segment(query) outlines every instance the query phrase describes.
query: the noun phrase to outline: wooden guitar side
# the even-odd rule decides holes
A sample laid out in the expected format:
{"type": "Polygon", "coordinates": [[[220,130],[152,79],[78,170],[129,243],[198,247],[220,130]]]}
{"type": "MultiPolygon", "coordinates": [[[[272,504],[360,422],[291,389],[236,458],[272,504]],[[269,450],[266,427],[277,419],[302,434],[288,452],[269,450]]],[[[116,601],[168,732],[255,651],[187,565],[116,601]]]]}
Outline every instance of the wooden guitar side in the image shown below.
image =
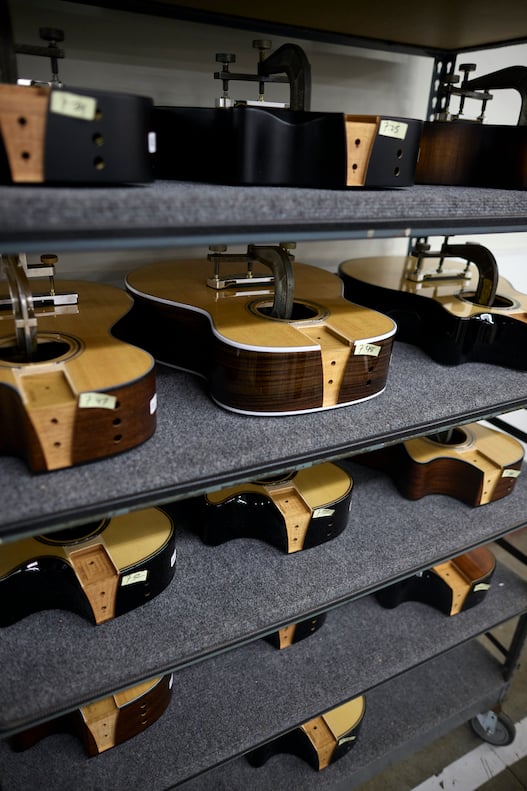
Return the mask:
{"type": "Polygon", "coordinates": [[[455,365],[471,361],[485,362],[527,371],[527,296],[514,289],[504,277],[499,278],[496,297],[492,306],[477,305],[473,299],[478,280],[477,268],[470,263],[468,280],[453,276],[463,271],[466,261],[447,261],[444,269],[452,274],[451,278],[433,278],[440,258],[425,259],[422,274],[431,278],[413,281],[410,277],[416,268],[417,260],[414,256],[389,256],[354,259],[340,263],[339,273],[344,283],[345,296],[384,313],[396,321],[398,329],[397,339],[419,346],[438,362],[447,365],[455,365]]]}
{"type": "MultiPolygon", "coordinates": [[[[33,362],[23,362],[16,356],[13,320],[10,310],[0,313],[0,453],[23,456],[33,472],[64,468],[113,455],[137,446],[154,434],[156,419],[155,362],[145,350],[121,342],[111,335],[111,327],[128,312],[133,303],[122,289],[102,284],[77,281],[56,281],[56,290],[79,293],[78,305],[55,311],[45,308],[38,311],[38,352],[33,362]]],[[[0,290],[0,296],[8,297],[5,290],[0,290]]]]}
{"type": "Polygon", "coordinates": [[[416,170],[416,183],[518,189],[524,189],[527,185],[527,127],[523,126],[483,124],[471,122],[453,121],[432,121],[424,122],[420,148],[420,154],[416,170]]]}
{"type": "MultiPolygon", "coordinates": [[[[164,262],[140,268],[127,276],[127,286],[136,304],[124,328],[124,337],[146,348],[161,362],[198,373],[206,378],[212,398],[225,408],[247,414],[262,415],[292,414],[338,407],[373,397],[385,388],[395,327],[394,321],[381,314],[350,303],[342,297],[342,282],[330,272],[303,264],[294,264],[295,303],[292,320],[276,320],[267,314],[274,293],[271,286],[235,287],[217,291],[205,285],[212,268],[206,260],[164,262]]],[[[254,274],[269,274],[263,266],[255,265],[254,274]]],[[[223,276],[230,272],[227,264],[223,276]]]]}
{"type": "Polygon", "coordinates": [[[88,756],[94,757],[140,734],[160,718],[170,703],[172,692],[172,674],[136,685],[121,692],[82,707],[78,710],[25,730],[10,738],[10,747],[16,751],[22,751],[30,748],[47,736],[57,733],[71,733],[80,739],[88,756]]]}
{"type": "Polygon", "coordinates": [[[524,453],[522,444],[508,434],[478,423],[473,423],[453,429],[451,442],[442,441],[440,436],[420,437],[365,454],[355,455],[354,460],[383,471],[390,476],[403,496],[413,500],[432,494],[441,494],[453,497],[473,506],[478,506],[501,499],[511,493],[521,470],[524,453]]]}

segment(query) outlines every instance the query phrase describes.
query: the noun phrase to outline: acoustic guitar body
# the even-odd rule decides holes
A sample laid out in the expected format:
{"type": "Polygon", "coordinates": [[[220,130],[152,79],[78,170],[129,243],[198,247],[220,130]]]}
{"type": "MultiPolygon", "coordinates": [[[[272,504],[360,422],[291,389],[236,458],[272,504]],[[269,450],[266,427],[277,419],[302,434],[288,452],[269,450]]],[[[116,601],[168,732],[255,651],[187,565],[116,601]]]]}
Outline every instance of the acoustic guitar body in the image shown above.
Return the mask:
{"type": "Polygon", "coordinates": [[[421,120],[372,115],[366,116],[265,107],[249,105],[224,108],[156,107],[154,113],[157,147],[155,159],[156,178],[244,185],[289,186],[326,188],[369,187],[405,187],[413,184],[422,126],[421,120]]]}
{"type": "MultiPolygon", "coordinates": [[[[126,279],[127,288],[133,296],[135,305],[120,333],[130,342],[143,346],[160,362],[200,374],[206,379],[212,398],[220,405],[233,411],[255,415],[295,414],[347,405],[379,395],[385,388],[395,327],[394,322],[381,314],[350,303],[342,297],[342,284],[337,276],[320,268],[294,263],[295,293],[292,318],[287,320],[273,318],[270,314],[274,291],[272,286],[234,287],[218,291],[206,285],[212,272],[210,263],[202,260],[181,260],[150,265],[131,272],[126,279]]],[[[270,271],[262,265],[254,264],[254,274],[268,275],[270,271]]],[[[222,270],[222,277],[237,270],[227,263],[222,270]]]]}
{"type": "Polygon", "coordinates": [[[417,601],[431,606],[447,615],[452,616],[476,606],[484,600],[490,587],[495,568],[495,559],[491,551],[484,547],[480,547],[456,558],[437,565],[430,569],[377,591],[374,595],[383,608],[392,609],[407,601],[417,601]]]}
{"type": "Polygon", "coordinates": [[[477,423],[473,423],[454,428],[448,438],[443,434],[419,437],[364,454],[359,454],[352,459],[374,468],[386,472],[392,479],[403,496],[412,501],[430,494],[439,494],[451,496],[472,506],[478,506],[501,499],[512,492],[521,470],[524,453],[522,444],[506,433],[477,423]]]}
{"type": "Polygon", "coordinates": [[[153,181],[152,155],[149,151],[149,136],[152,132],[152,100],[146,97],[82,88],[65,89],[46,86],[24,86],[0,84],[0,181],[4,183],[84,184],[143,183],[153,181]]]}
{"type": "MultiPolygon", "coordinates": [[[[106,284],[59,280],[54,284],[57,292],[78,294],[78,304],[37,310],[37,352],[29,363],[21,358],[15,340],[13,317],[10,310],[0,311],[0,453],[23,456],[33,473],[64,468],[114,455],[139,445],[154,433],[156,422],[156,391],[154,359],[144,350],[117,340],[111,333],[111,328],[131,309],[132,301],[125,291],[106,284]]],[[[9,299],[5,284],[0,284],[0,297],[9,299]]]]}
{"type": "Polygon", "coordinates": [[[247,759],[252,766],[259,767],[263,765],[273,756],[280,753],[292,754],[307,762],[313,769],[320,771],[344,757],[351,749],[358,739],[366,707],[365,696],[360,696],[320,715],[289,732],[247,754],[247,759]]]}
{"type": "Polygon", "coordinates": [[[173,578],[175,569],[175,531],[171,518],[159,508],[148,508],[99,522],[7,544],[2,552],[0,568],[0,626],[6,627],[35,612],[57,608],[75,612],[96,625],[119,616],[145,603],[165,589],[173,578]]]}
{"type": "Polygon", "coordinates": [[[263,638],[276,648],[282,650],[309,637],[321,628],[327,618],[327,613],[322,613],[294,624],[291,624],[263,638]]]}
{"type": "Polygon", "coordinates": [[[499,278],[496,298],[492,306],[479,305],[473,300],[479,275],[475,266],[469,263],[469,277],[462,279],[457,276],[464,268],[466,262],[448,263],[453,273],[452,278],[433,279],[439,258],[426,259],[423,268],[424,277],[428,272],[431,277],[417,282],[410,278],[418,260],[412,256],[390,256],[353,259],[340,264],[339,273],[344,282],[344,293],[347,298],[380,311],[395,320],[398,328],[397,339],[419,346],[437,362],[447,365],[456,365],[471,361],[485,362],[519,370],[527,370],[527,297],[516,291],[505,278],[499,278]]]}
{"type": "Polygon", "coordinates": [[[187,514],[189,525],[200,537],[204,543],[215,546],[235,538],[252,538],[265,541],[285,553],[291,553],[320,545],[340,535],[347,526],[351,501],[353,482],[347,472],[337,465],[328,462],[310,467],[277,479],[237,485],[220,490],[189,501],[187,514]]]}
{"type": "Polygon", "coordinates": [[[140,734],[160,718],[170,703],[172,692],[173,675],[169,674],[137,685],[121,692],[82,707],[78,710],[27,729],[11,737],[9,741],[11,747],[16,753],[30,748],[47,736],[58,733],[67,733],[77,736],[81,741],[88,756],[94,757],[140,734]]]}
{"type": "Polygon", "coordinates": [[[416,170],[416,183],[429,184],[516,189],[524,189],[527,185],[527,126],[522,126],[482,124],[468,121],[424,121],[419,158],[416,170]]]}

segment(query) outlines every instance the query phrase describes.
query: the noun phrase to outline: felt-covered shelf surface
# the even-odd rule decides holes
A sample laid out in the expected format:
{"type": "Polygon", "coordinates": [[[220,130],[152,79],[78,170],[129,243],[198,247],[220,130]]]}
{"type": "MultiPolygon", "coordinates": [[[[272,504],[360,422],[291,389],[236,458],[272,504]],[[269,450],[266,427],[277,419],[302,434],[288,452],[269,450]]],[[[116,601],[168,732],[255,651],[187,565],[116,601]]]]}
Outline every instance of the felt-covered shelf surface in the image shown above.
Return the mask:
{"type": "Polygon", "coordinates": [[[396,341],[385,391],[368,401],[338,408],[290,416],[269,417],[240,415],[223,409],[210,400],[205,381],[192,374],[159,366],[157,379],[158,403],[157,429],[153,437],[140,446],[122,454],[72,468],[32,475],[21,458],[0,456],[0,473],[3,481],[0,538],[4,540],[85,522],[121,511],[169,501],[241,481],[246,481],[326,459],[337,459],[364,450],[523,407],[527,402],[527,373],[484,363],[468,363],[451,367],[439,365],[418,348],[396,341]]]}
{"type": "Polygon", "coordinates": [[[526,191],[418,185],[399,189],[330,190],[283,187],[243,187],[157,180],[149,185],[105,187],[57,187],[17,185],[0,187],[0,247],[3,252],[43,252],[52,245],[55,251],[142,247],[162,247],[219,242],[234,243],[280,240],[296,241],[329,238],[425,235],[433,233],[485,233],[527,230],[527,195],[526,191]]]}
{"type": "MultiPolygon", "coordinates": [[[[468,658],[458,645],[487,629],[494,621],[509,617],[526,604],[525,587],[501,568],[485,600],[474,608],[451,618],[428,606],[409,602],[393,610],[385,610],[370,596],[331,612],[323,626],[311,636],[281,652],[262,639],[174,674],[173,697],[163,716],[139,736],[95,758],[87,759],[78,740],[70,735],[52,735],[24,753],[13,753],[5,740],[0,745],[0,782],[3,791],[31,788],[127,791],[131,788],[149,788],[160,791],[195,776],[190,788],[229,788],[231,765],[220,768],[220,777],[227,778],[226,785],[196,775],[234,757],[365,691],[367,700],[363,760],[369,760],[415,733],[452,719],[453,713],[471,707],[475,714],[481,701],[495,702],[503,679],[499,673],[499,664],[465,642],[468,658]],[[392,678],[381,689],[370,689],[392,678]],[[406,715],[399,705],[406,700],[406,715]],[[435,658],[450,651],[438,663],[435,658]]],[[[328,779],[353,767],[355,750],[323,776],[328,779]]],[[[259,770],[247,787],[259,788],[259,777],[273,778],[277,760],[272,759],[267,770],[259,770]]],[[[313,771],[297,760],[284,759],[290,782],[296,768],[307,776],[313,771]]],[[[252,777],[243,766],[243,782],[252,777]]]]}
{"type": "Polygon", "coordinates": [[[245,791],[248,787],[260,791],[287,791],[292,788],[300,788],[304,791],[348,791],[359,786],[393,763],[400,760],[496,704],[503,690],[503,680],[495,660],[477,643],[470,643],[457,648],[380,685],[366,694],[366,710],[357,742],[348,754],[322,771],[316,772],[298,757],[286,754],[275,754],[263,767],[253,768],[244,757],[229,762],[176,787],[181,791],[245,791]]]}
{"type": "Polygon", "coordinates": [[[3,731],[75,706],[118,689],[249,642],[276,629],[356,598],[462,552],[525,525],[527,506],[527,481],[521,474],[511,495],[498,501],[475,509],[443,495],[432,495],[413,502],[402,498],[386,475],[350,463],[354,487],[348,524],[340,536],[316,547],[288,555],[258,539],[237,539],[215,547],[205,546],[190,528],[192,522],[175,519],[177,556],[174,579],[164,591],[144,605],[98,626],[75,614],[59,610],[44,610],[2,629],[0,651],[3,672],[0,678],[0,726],[3,731]]]}

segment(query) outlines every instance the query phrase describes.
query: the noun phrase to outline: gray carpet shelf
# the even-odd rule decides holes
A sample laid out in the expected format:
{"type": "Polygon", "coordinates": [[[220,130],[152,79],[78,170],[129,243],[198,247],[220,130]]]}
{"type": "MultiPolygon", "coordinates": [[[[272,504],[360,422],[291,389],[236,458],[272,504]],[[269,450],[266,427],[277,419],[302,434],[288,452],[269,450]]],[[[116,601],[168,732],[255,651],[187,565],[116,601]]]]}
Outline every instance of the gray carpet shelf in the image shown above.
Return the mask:
{"type": "MultiPolygon", "coordinates": [[[[482,604],[452,619],[425,605],[407,602],[394,610],[385,610],[370,596],[333,611],[319,631],[283,652],[260,640],[181,670],[174,675],[173,698],[163,717],[141,735],[93,759],[86,759],[78,741],[69,735],[52,735],[24,753],[13,753],[5,740],[0,745],[0,783],[3,791],[33,788],[128,791],[132,787],[160,791],[194,777],[190,789],[217,788],[216,773],[200,774],[215,766],[229,789],[241,767],[241,789],[249,776],[244,765],[220,765],[333,706],[362,693],[372,697],[365,720],[364,757],[369,763],[379,754],[379,740],[383,747],[405,740],[433,722],[452,720],[453,711],[470,707],[475,714],[483,700],[495,703],[503,681],[496,661],[487,659],[468,642],[495,624],[515,615],[527,607],[527,590],[524,583],[502,565],[496,570],[495,581],[482,604]],[[403,717],[397,706],[397,699],[419,697],[403,717]],[[383,704],[382,717],[374,712],[379,703],[383,704]],[[369,745],[368,727],[375,737],[369,745]],[[430,688],[422,691],[423,677],[430,688]],[[394,707],[386,718],[393,699],[394,707]]],[[[263,790],[271,779],[284,784],[299,772],[309,788],[309,772],[297,761],[288,761],[275,778],[273,758],[263,776],[270,775],[262,785],[263,790]]],[[[350,756],[319,777],[322,782],[354,765],[350,756]]],[[[260,769],[248,787],[259,787],[260,769]]]]}
{"type": "Polygon", "coordinates": [[[242,187],[157,180],[149,185],[105,187],[50,187],[17,185],[0,187],[0,249],[5,253],[24,251],[42,253],[52,246],[54,251],[178,246],[224,242],[237,243],[287,240],[291,241],[441,234],[485,233],[527,230],[527,196],[525,191],[417,185],[409,188],[386,190],[329,190],[280,187],[242,187]]]}
{"type": "Polygon", "coordinates": [[[321,772],[316,772],[298,758],[285,754],[273,756],[263,767],[253,768],[243,757],[215,768],[187,782],[171,786],[179,791],[245,791],[250,788],[260,791],[288,791],[292,788],[300,788],[304,791],[350,791],[370,779],[393,763],[399,761],[496,704],[505,689],[498,664],[479,644],[474,642],[459,647],[378,686],[366,694],[366,712],[357,743],[347,755],[321,772]]]}
{"type": "Polygon", "coordinates": [[[436,494],[414,502],[402,499],[387,476],[352,463],[348,467],[354,482],[353,497],[348,526],[338,538],[306,551],[287,555],[259,540],[237,539],[216,547],[206,547],[176,516],[177,554],[175,577],[167,589],[143,606],[97,627],[75,614],[58,610],[42,611],[1,630],[0,657],[4,671],[0,679],[0,728],[5,731],[36,719],[44,718],[160,673],[182,667],[256,639],[277,628],[344,603],[469,549],[524,526],[527,509],[527,477],[520,475],[512,495],[477,509],[436,494]],[[38,645],[38,663],[33,654],[38,645]]]}
{"type": "Polygon", "coordinates": [[[155,435],[141,446],[120,455],[68,469],[36,475],[30,473],[22,459],[4,456],[0,458],[3,503],[0,518],[0,541],[82,523],[120,511],[162,503],[238,482],[328,459],[343,458],[349,454],[523,407],[527,402],[526,373],[478,362],[451,367],[437,365],[418,348],[396,342],[385,392],[371,399],[351,406],[293,416],[253,417],[231,413],[213,403],[201,378],[160,366],[158,374],[158,425],[155,435]]]}

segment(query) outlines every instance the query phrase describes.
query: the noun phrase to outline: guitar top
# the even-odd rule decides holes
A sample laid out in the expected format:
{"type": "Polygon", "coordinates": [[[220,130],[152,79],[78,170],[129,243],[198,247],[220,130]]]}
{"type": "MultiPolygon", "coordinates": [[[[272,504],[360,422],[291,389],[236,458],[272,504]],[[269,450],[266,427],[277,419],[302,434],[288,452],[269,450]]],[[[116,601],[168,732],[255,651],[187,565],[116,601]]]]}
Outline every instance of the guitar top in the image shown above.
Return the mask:
{"type": "MultiPolygon", "coordinates": [[[[46,306],[35,309],[38,329],[36,353],[31,361],[23,360],[16,345],[13,316],[10,310],[0,311],[0,452],[24,456],[33,471],[53,470],[115,454],[136,446],[152,435],[155,429],[156,402],[154,360],[143,350],[116,339],[111,333],[112,326],[130,310],[132,301],[125,291],[115,287],[86,281],[58,281],[54,282],[57,293],[78,294],[78,303],[52,307],[46,306]]],[[[10,301],[3,282],[0,286],[0,300],[10,301]]]]}
{"type": "MultiPolygon", "coordinates": [[[[224,407],[249,414],[293,414],[345,405],[377,395],[385,388],[395,324],[389,317],[346,301],[342,295],[342,284],[337,276],[320,268],[296,263],[293,270],[295,281],[293,313],[291,319],[277,319],[269,315],[274,291],[273,285],[249,284],[217,290],[206,285],[212,272],[210,263],[202,260],[181,260],[150,265],[129,273],[125,282],[135,301],[130,339],[148,349],[159,361],[201,374],[208,380],[212,397],[224,407]]],[[[254,263],[253,276],[269,274],[261,264],[254,263]]],[[[226,280],[237,270],[227,263],[223,275],[226,280]]]]}
{"type": "Polygon", "coordinates": [[[318,545],[334,538],[344,530],[348,522],[353,482],[348,473],[337,465],[329,462],[316,465],[272,480],[236,485],[212,492],[187,504],[190,526],[208,545],[217,545],[235,538],[253,538],[265,541],[287,553],[292,553],[318,545]]]}
{"type": "Polygon", "coordinates": [[[175,567],[175,533],[172,519],[160,508],[147,508],[94,523],[8,544],[3,549],[0,561],[0,596],[5,603],[1,609],[0,626],[7,626],[34,612],[53,607],[72,610],[98,624],[102,623],[139,606],[162,591],[173,578],[175,567]]]}
{"type": "Polygon", "coordinates": [[[527,340],[527,296],[515,290],[505,278],[499,277],[495,296],[490,306],[474,302],[479,276],[477,268],[471,262],[447,260],[438,273],[440,257],[424,259],[420,272],[416,272],[418,259],[414,256],[394,256],[351,259],[340,264],[339,273],[344,282],[346,296],[388,314],[397,322],[399,339],[422,347],[431,357],[443,364],[454,365],[472,360],[491,363],[522,370],[527,370],[527,359],[523,342],[527,340]]]}
{"type": "Polygon", "coordinates": [[[455,497],[474,507],[498,500],[512,492],[517,478],[520,474],[524,452],[522,444],[506,433],[479,423],[471,423],[439,434],[414,438],[395,445],[355,456],[354,460],[383,471],[390,475],[403,495],[409,499],[418,499],[429,494],[442,494],[455,497]]]}

